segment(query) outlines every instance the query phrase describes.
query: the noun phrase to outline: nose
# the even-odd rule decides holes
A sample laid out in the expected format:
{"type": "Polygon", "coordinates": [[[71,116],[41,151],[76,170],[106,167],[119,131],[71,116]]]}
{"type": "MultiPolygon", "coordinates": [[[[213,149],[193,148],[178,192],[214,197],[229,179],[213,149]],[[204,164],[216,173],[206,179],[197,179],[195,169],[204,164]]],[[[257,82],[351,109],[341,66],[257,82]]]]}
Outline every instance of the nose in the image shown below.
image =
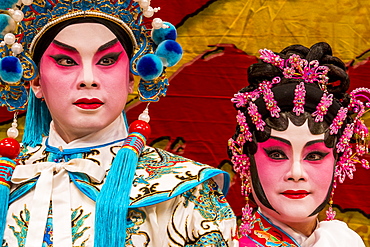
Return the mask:
{"type": "Polygon", "coordinates": [[[91,64],[84,64],[81,72],[81,76],[79,86],[79,88],[97,88],[99,87],[99,83],[97,81],[94,74],[93,67],[91,64]]]}
{"type": "Polygon", "coordinates": [[[296,182],[301,181],[306,181],[306,177],[304,168],[302,162],[298,159],[292,162],[290,169],[287,174],[287,180],[291,180],[296,182]]]}

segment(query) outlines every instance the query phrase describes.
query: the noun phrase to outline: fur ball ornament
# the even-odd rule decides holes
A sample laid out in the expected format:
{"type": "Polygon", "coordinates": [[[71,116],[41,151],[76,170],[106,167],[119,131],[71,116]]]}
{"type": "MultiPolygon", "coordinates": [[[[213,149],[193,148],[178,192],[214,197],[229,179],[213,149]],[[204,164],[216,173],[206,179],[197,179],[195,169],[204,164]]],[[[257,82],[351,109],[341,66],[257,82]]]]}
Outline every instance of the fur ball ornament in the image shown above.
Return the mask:
{"type": "Polygon", "coordinates": [[[0,9],[5,10],[12,8],[17,4],[18,0],[1,0],[0,3],[0,9]]]}
{"type": "Polygon", "coordinates": [[[3,39],[5,35],[6,34],[14,31],[16,27],[16,24],[14,20],[8,15],[4,14],[0,14],[0,38],[3,39]]]}
{"type": "Polygon", "coordinates": [[[137,65],[137,69],[138,73],[143,80],[149,81],[154,79],[161,75],[163,71],[163,64],[160,58],[157,56],[153,54],[146,54],[138,60],[137,65]]]}
{"type": "Polygon", "coordinates": [[[179,43],[173,40],[165,40],[159,44],[155,53],[162,61],[164,66],[169,67],[173,66],[179,62],[181,60],[183,52],[182,48],[179,43]]]}
{"type": "Polygon", "coordinates": [[[163,24],[168,27],[165,28],[153,29],[152,34],[152,38],[155,43],[156,44],[158,45],[165,40],[176,40],[177,36],[177,32],[175,27],[170,23],[168,22],[164,22],[163,24]]]}
{"type": "Polygon", "coordinates": [[[16,83],[20,81],[23,75],[23,70],[22,65],[20,61],[17,57],[11,56],[6,56],[0,60],[0,77],[3,81],[7,83],[12,84],[16,83]]]}

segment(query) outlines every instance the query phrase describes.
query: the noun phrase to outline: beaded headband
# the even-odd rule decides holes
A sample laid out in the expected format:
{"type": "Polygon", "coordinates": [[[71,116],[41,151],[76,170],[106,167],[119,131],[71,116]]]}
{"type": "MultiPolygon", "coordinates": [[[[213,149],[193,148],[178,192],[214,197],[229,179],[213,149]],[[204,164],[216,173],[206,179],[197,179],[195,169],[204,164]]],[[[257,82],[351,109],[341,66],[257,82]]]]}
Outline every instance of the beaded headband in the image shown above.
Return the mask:
{"type": "Polygon", "coordinates": [[[168,84],[168,80],[165,73],[165,68],[173,66],[182,58],[182,47],[175,41],[177,37],[176,29],[172,24],[165,22],[158,18],[154,18],[152,24],[153,30],[145,28],[144,17],[151,17],[161,8],[152,8],[149,0],[21,0],[5,0],[0,5],[0,105],[7,107],[9,111],[24,110],[27,102],[27,91],[25,87],[25,83],[36,78],[37,74],[37,67],[32,59],[35,47],[47,30],[62,22],[76,18],[93,17],[108,20],[122,28],[130,38],[133,45],[134,54],[131,60],[131,72],[141,77],[139,85],[139,95],[141,101],[150,102],[158,101],[160,96],[165,96],[168,84]]]}
{"type": "MultiPolygon", "coordinates": [[[[295,54],[291,55],[287,60],[267,49],[259,50],[261,55],[260,59],[281,69],[285,78],[298,80],[301,82],[282,84],[280,77],[276,77],[269,81],[264,81],[260,83],[258,88],[249,92],[238,92],[231,100],[238,109],[245,108],[244,113],[239,109],[236,117],[239,128],[239,133],[235,139],[229,138],[228,145],[232,155],[231,160],[237,173],[239,173],[242,180],[242,193],[246,198],[247,204],[243,209],[242,223],[240,230],[243,235],[247,235],[250,231],[254,218],[251,208],[248,203],[248,197],[251,192],[250,177],[250,161],[243,148],[247,142],[252,142],[252,126],[258,131],[264,131],[266,124],[263,119],[262,98],[268,114],[272,117],[279,118],[281,110],[275,99],[278,95],[280,100],[287,100],[285,96],[294,90],[294,97],[290,103],[292,107],[290,110],[297,116],[304,113],[306,107],[310,109],[315,122],[323,122],[325,117],[330,113],[333,120],[329,127],[330,135],[342,134],[335,148],[340,157],[335,166],[333,188],[337,185],[338,180],[341,184],[347,176],[352,180],[356,162],[360,163],[366,170],[370,168],[368,161],[360,157],[368,152],[367,139],[369,134],[366,126],[361,118],[370,106],[369,100],[370,89],[364,88],[358,88],[350,93],[350,102],[347,108],[334,101],[333,95],[327,92],[328,79],[327,74],[330,69],[326,66],[319,66],[319,62],[315,60],[309,62],[295,54]],[[312,105],[313,100],[307,98],[308,93],[314,94],[313,89],[318,88],[312,84],[318,84],[322,95],[316,106],[312,105]],[[287,94],[282,96],[273,92],[277,88],[283,88],[278,92],[287,94]],[[346,121],[350,113],[355,115],[351,121],[346,121]],[[351,145],[351,140],[356,140],[354,149],[351,145]],[[257,106],[259,101],[260,108],[257,106]]],[[[335,214],[331,207],[332,200],[330,199],[330,206],[327,212],[327,220],[334,220],[335,214]]]]}

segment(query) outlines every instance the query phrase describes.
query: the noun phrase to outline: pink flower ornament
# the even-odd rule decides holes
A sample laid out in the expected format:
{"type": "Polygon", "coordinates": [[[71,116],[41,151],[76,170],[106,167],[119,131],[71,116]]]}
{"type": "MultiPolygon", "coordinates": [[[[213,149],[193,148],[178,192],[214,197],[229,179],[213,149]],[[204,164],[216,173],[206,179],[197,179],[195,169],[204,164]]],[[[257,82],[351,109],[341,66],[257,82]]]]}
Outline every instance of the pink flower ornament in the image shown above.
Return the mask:
{"type": "Polygon", "coordinates": [[[295,112],[297,116],[304,113],[305,98],[306,92],[305,87],[303,82],[302,82],[296,86],[295,91],[295,96],[293,102],[294,103],[293,112],[295,112]]]}
{"type": "Polygon", "coordinates": [[[262,95],[265,102],[266,108],[270,113],[272,117],[276,117],[277,118],[279,117],[279,113],[281,110],[277,105],[277,103],[275,99],[274,100],[274,95],[271,89],[273,84],[276,84],[280,82],[280,78],[279,77],[275,77],[271,82],[268,81],[264,81],[260,84],[259,89],[262,95]]]}
{"type": "Polygon", "coordinates": [[[269,63],[283,70],[283,74],[285,78],[301,79],[308,83],[317,83],[321,85],[325,88],[328,81],[327,72],[328,74],[329,68],[326,66],[319,66],[319,61],[315,60],[309,62],[305,59],[302,59],[299,55],[295,54],[291,55],[287,60],[282,59],[280,56],[267,49],[262,49],[258,51],[261,54],[260,57],[264,62],[269,63]]]}
{"type": "Polygon", "coordinates": [[[335,171],[335,178],[337,178],[341,184],[342,184],[347,176],[349,179],[353,179],[353,174],[356,170],[356,168],[354,162],[351,157],[352,153],[353,152],[349,152],[342,155],[337,163],[335,171]]]}
{"type": "Polygon", "coordinates": [[[339,129],[340,129],[344,122],[347,116],[348,108],[341,107],[338,112],[335,118],[334,118],[332,123],[329,127],[330,131],[330,135],[337,134],[339,129]]]}
{"type": "Polygon", "coordinates": [[[246,122],[246,118],[244,114],[239,110],[238,109],[237,119],[237,123],[238,123],[240,127],[240,131],[241,131],[244,137],[244,141],[245,140],[243,143],[239,143],[239,145],[244,145],[245,141],[249,141],[250,143],[252,140],[252,135],[250,131],[249,132],[249,127],[247,123],[246,122]]]}
{"type": "Polygon", "coordinates": [[[251,229],[253,229],[253,224],[255,220],[256,220],[254,215],[252,213],[253,209],[248,203],[246,206],[242,208],[242,222],[239,229],[241,234],[244,236],[247,236],[250,232],[251,234],[251,229]]]}
{"type": "Polygon", "coordinates": [[[264,130],[264,126],[267,124],[262,120],[262,117],[260,113],[258,112],[258,108],[253,102],[249,102],[248,113],[250,116],[253,123],[254,124],[255,124],[257,130],[262,131],[264,130]]]}
{"type": "Polygon", "coordinates": [[[260,55],[260,59],[261,59],[265,62],[269,63],[280,68],[283,68],[284,64],[284,59],[281,58],[281,57],[270,50],[266,49],[260,49],[259,51],[260,55]]]}
{"type": "Polygon", "coordinates": [[[350,149],[350,140],[353,134],[354,127],[354,123],[350,123],[352,124],[347,124],[347,125],[339,141],[336,146],[337,150],[338,153],[343,152],[349,149],[350,149]]]}
{"type": "Polygon", "coordinates": [[[330,206],[328,210],[326,212],[326,216],[327,216],[326,220],[329,221],[334,220],[336,215],[336,212],[334,211],[333,210],[331,206],[330,206]]]}
{"type": "Polygon", "coordinates": [[[312,115],[314,118],[316,115],[315,122],[322,122],[324,117],[327,113],[329,108],[331,105],[333,101],[333,96],[332,94],[326,95],[328,94],[324,93],[321,99],[319,104],[317,105],[316,110],[312,115]]]}
{"type": "Polygon", "coordinates": [[[256,91],[241,93],[234,94],[234,98],[231,99],[232,102],[236,104],[237,107],[243,107],[247,106],[249,101],[254,101],[260,97],[259,92],[255,90],[256,91]]]}

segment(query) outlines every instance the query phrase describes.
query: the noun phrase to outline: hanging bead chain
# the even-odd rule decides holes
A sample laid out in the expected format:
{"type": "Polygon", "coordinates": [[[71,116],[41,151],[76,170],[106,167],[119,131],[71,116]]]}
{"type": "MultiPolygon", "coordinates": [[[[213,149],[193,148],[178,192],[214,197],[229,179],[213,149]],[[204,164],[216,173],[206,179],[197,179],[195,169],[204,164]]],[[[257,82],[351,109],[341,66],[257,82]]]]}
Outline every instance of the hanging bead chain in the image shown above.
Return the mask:
{"type": "Polygon", "coordinates": [[[144,111],[139,115],[138,119],[146,122],[149,123],[150,119],[149,112],[148,108],[150,104],[150,102],[149,102],[146,107],[144,111]]]}
{"type": "Polygon", "coordinates": [[[10,128],[7,131],[7,135],[9,138],[13,138],[16,139],[18,137],[19,133],[18,129],[17,128],[18,126],[17,121],[17,117],[18,113],[17,110],[14,114],[13,121],[10,128]]]}

